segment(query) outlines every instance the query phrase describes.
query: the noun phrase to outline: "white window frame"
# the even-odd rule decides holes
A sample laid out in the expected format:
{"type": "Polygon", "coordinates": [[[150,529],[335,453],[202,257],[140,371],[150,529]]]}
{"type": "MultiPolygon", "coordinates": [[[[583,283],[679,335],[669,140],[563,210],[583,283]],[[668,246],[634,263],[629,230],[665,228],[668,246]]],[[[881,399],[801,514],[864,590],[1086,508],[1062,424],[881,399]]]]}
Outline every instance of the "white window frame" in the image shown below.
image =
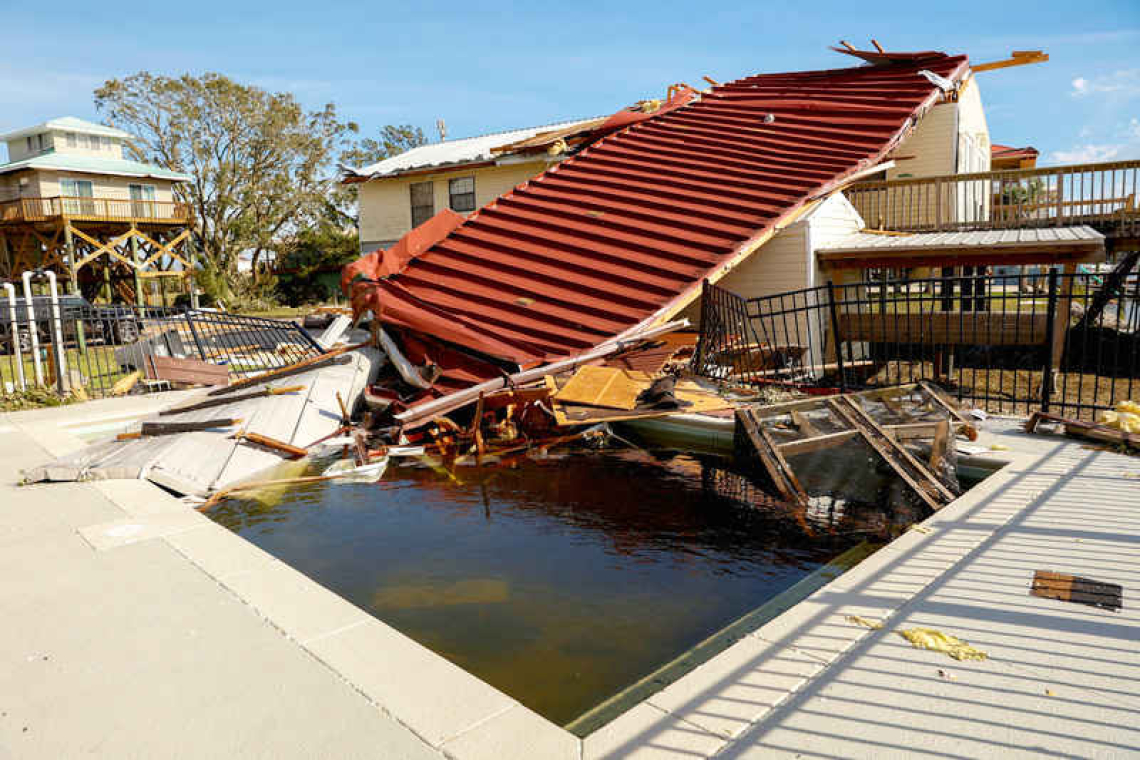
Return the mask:
{"type": "Polygon", "coordinates": [[[449,198],[449,207],[454,211],[461,213],[468,213],[472,212],[477,208],[476,195],[476,186],[474,174],[469,176],[459,177],[449,180],[448,186],[449,198]],[[465,181],[470,181],[470,190],[456,193],[455,189],[455,185],[465,181]],[[468,208],[466,202],[462,202],[457,205],[457,197],[465,201],[469,198],[470,205],[468,208]]]}

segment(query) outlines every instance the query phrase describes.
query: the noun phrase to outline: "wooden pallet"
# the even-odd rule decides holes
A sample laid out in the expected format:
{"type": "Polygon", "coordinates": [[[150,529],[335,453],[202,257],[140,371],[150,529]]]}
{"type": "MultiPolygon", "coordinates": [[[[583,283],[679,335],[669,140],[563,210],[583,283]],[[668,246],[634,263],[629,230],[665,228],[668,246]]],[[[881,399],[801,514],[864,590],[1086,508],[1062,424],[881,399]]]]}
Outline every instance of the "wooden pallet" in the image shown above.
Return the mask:
{"type": "Polygon", "coordinates": [[[827,403],[834,413],[853,427],[883,458],[929,507],[937,511],[957,496],[942,483],[927,466],[912,456],[895,438],[882,428],[856,403],[846,395],[827,398],[827,403]]]}

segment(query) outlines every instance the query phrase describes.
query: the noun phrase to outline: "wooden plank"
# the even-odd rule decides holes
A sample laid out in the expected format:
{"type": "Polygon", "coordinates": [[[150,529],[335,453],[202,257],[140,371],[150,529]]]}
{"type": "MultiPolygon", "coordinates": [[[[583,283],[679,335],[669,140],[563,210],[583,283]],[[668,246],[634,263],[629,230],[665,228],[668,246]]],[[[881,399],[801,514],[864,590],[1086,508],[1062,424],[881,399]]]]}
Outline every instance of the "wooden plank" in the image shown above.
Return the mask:
{"type": "Polygon", "coordinates": [[[148,376],[157,379],[181,383],[214,386],[227,386],[229,382],[229,372],[226,367],[194,358],[179,358],[149,354],[144,357],[149,369],[148,376]]]}
{"type": "Polygon", "coordinates": [[[834,412],[851,424],[928,506],[937,511],[955,498],[954,494],[942,484],[926,466],[917,460],[892,437],[882,429],[849,397],[828,397],[827,402],[834,412]]]}
{"type": "Polygon", "coordinates": [[[307,456],[307,450],[303,448],[293,445],[266,435],[248,432],[238,432],[234,437],[241,441],[247,441],[286,454],[298,457],[302,457],[307,456]]]}
{"type": "Polygon", "coordinates": [[[948,345],[1039,345],[1045,341],[1047,315],[997,312],[928,312],[913,314],[883,314],[873,313],[843,314],[839,315],[840,332],[844,340],[856,342],[915,343],[948,345]]]}
{"type": "Polygon", "coordinates": [[[808,497],[785,459],[753,413],[751,407],[743,407],[736,410],[736,418],[738,437],[750,443],[750,447],[755,453],[774,486],[784,500],[802,506],[807,506],[808,497]]]}
{"type": "Polygon", "coordinates": [[[637,405],[637,397],[652,381],[652,375],[647,373],[602,366],[584,366],[579,368],[569,380],[554,397],[556,401],[586,406],[632,411],[637,405]]]}

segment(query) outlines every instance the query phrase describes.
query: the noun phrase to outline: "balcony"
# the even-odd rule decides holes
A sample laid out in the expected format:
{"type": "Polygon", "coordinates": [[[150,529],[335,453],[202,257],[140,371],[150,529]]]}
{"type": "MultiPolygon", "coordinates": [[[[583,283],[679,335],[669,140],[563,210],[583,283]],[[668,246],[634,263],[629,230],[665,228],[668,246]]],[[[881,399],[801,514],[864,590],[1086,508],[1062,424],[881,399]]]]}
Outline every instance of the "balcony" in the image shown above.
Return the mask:
{"type": "Polygon", "coordinates": [[[856,183],[844,191],[870,228],[909,232],[939,232],[1089,225],[1111,239],[1140,238],[1140,160],[951,175],[856,183]]]}
{"type": "Polygon", "coordinates": [[[186,224],[192,218],[190,204],[176,201],[161,201],[58,196],[47,198],[24,198],[0,203],[0,224],[49,222],[59,220],[164,224],[186,224]]]}

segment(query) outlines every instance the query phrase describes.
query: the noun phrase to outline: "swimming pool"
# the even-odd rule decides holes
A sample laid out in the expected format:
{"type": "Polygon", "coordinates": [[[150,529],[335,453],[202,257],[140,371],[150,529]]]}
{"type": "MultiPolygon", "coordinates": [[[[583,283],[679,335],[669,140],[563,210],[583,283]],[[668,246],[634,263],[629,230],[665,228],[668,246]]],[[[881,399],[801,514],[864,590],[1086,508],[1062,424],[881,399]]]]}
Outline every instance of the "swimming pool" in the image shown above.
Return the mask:
{"type": "Polygon", "coordinates": [[[870,522],[856,509],[847,517],[797,518],[782,507],[753,504],[748,481],[720,458],[629,450],[617,452],[584,452],[543,460],[526,460],[515,468],[461,468],[454,474],[424,466],[392,466],[379,484],[315,484],[258,500],[227,500],[211,513],[214,519],[397,629],[557,723],[566,725],[827,565],[833,559],[883,533],[881,514],[870,522]]]}

